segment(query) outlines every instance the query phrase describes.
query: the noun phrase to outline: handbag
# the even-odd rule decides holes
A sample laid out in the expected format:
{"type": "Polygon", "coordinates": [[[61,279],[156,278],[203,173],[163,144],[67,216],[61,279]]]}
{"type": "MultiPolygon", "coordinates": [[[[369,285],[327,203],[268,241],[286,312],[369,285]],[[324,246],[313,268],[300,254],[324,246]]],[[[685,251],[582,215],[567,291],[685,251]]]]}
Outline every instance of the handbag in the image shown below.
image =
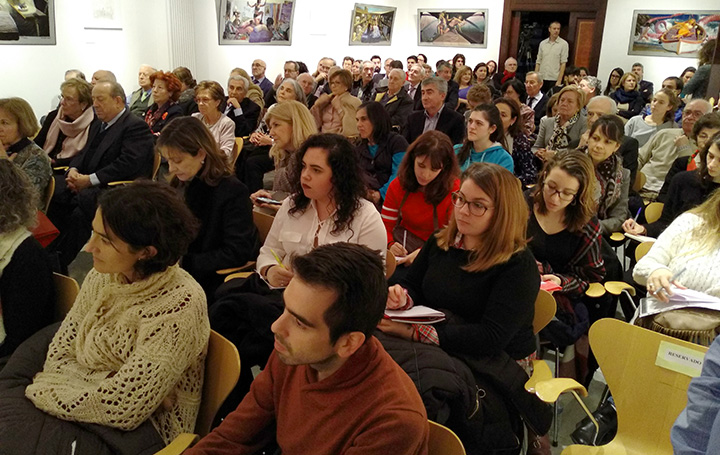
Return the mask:
{"type": "Polygon", "coordinates": [[[32,234],[42,247],[46,247],[59,235],[59,231],[42,211],[37,211],[37,226],[32,230],[32,234]]]}
{"type": "MultiPolygon", "coordinates": [[[[419,249],[425,244],[425,240],[409,231],[408,229],[401,225],[402,219],[402,208],[408,197],[409,193],[406,191],[398,209],[398,218],[395,226],[393,229],[393,240],[402,245],[406,250],[409,253],[419,249]]],[[[438,227],[437,206],[433,204],[433,225],[434,231],[437,231],[438,227]]]]}
{"type": "Polygon", "coordinates": [[[711,309],[686,307],[667,311],[661,313],[635,319],[635,325],[680,339],[705,346],[710,346],[715,338],[720,332],[720,311],[711,309]]]}

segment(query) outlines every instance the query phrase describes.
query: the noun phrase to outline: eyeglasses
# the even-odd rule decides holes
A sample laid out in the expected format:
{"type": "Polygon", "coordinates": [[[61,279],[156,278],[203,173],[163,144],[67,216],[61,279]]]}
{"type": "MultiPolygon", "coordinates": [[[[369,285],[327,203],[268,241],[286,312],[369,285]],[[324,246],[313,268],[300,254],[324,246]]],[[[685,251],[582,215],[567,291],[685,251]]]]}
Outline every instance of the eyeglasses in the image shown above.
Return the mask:
{"type": "Polygon", "coordinates": [[[549,198],[557,194],[560,200],[567,201],[572,201],[574,197],[575,197],[577,193],[560,190],[553,184],[545,183],[543,187],[546,196],[549,198]]]}
{"type": "Polygon", "coordinates": [[[211,102],[212,100],[212,98],[206,97],[196,97],[195,99],[196,103],[201,104],[207,104],[211,102]]]}
{"type": "Polygon", "coordinates": [[[468,204],[469,210],[471,215],[480,217],[484,215],[488,209],[493,207],[487,207],[479,202],[473,201],[469,201],[459,192],[455,192],[451,194],[451,199],[452,203],[458,210],[468,204]]]}

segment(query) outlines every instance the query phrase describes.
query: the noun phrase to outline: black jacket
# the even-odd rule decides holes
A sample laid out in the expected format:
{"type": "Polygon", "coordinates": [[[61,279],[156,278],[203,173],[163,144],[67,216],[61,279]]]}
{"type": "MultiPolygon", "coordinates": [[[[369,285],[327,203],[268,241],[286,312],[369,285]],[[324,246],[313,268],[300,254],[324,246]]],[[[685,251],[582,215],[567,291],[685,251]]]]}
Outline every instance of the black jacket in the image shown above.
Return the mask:
{"type": "Polygon", "coordinates": [[[239,116],[235,116],[235,109],[228,102],[229,109],[226,114],[235,124],[235,137],[242,137],[250,135],[256,128],[258,123],[258,118],[260,114],[260,107],[255,103],[246,97],[239,103],[243,113],[239,116]]]}
{"type": "Polygon", "coordinates": [[[542,96],[542,98],[537,102],[533,108],[534,112],[535,132],[538,130],[541,118],[546,115],[546,110],[549,97],[545,95],[540,91],[537,96],[542,96]]]}
{"type": "MultiPolygon", "coordinates": [[[[183,107],[178,104],[172,104],[167,110],[161,117],[158,121],[155,122],[151,128],[151,132],[156,136],[159,136],[163,128],[172,120],[183,115],[183,107]]],[[[157,105],[153,104],[148,108],[148,112],[150,112],[154,106],[157,110],[157,105]]]]}
{"type": "Polygon", "coordinates": [[[455,111],[458,106],[459,94],[459,84],[451,79],[448,83],[448,89],[445,100],[445,104],[446,108],[450,108],[451,110],[455,111]]]}
{"type": "MultiPolygon", "coordinates": [[[[465,124],[464,117],[453,109],[449,109],[446,105],[443,109],[438,120],[436,130],[443,132],[449,136],[453,144],[458,144],[463,142],[465,135],[465,124]]],[[[408,143],[411,143],[420,136],[423,132],[425,120],[425,110],[415,111],[409,115],[406,129],[404,134],[408,143]]]]}
{"type": "Polygon", "coordinates": [[[387,92],[380,94],[379,102],[384,105],[386,112],[391,116],[391,124],[394,126],[399,126],[401,130],[405,127],[408,117],[413,110],[413,101],[406,92],[404,88],[401,88],[397,94],[391,97],[387,97],[387,92]]]}
{"type": "Polygon", "coordinates": [[[638,168],[638,154],[639,144],[637,139],[627,136],[625,136],[621,145],[617,152],[622,158],[624,168],[630,171],[631,175],[630,177],[631,189],[635,180],[638,168]]]}
{"type": "Polygon", "coordinates": [[[378,150],[373,158],[369,152],[367,141],[362,141],[355,149],[360,161],[362,169],[365,171],[368,187],[374,190],[378,190],[386,184],[391,176],[393,157],[396,153],[403,153],[407,150],[408,144],[406,140],[399,134],[392,132],[384,142],[378,144],[378,150]]]}

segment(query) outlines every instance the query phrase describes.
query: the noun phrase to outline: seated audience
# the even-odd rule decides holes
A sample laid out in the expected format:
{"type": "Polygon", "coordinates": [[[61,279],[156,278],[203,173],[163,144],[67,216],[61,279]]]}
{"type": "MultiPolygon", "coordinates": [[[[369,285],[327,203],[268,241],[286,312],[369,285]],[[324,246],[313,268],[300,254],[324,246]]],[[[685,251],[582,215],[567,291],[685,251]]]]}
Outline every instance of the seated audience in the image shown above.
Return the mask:
{"type": "Polygon", "coordinates": [[[475,84],[486,84],[490,80],[488,76],[488,65],[483,62],[479,62],[475,67],[473,71],[474,80],[475,84]]]}
{"type": "Polygon", "coordinates": [[[468,92],[467,97],[468,107],[463,114],[466,123],[469,118],[471,113],[474,108],[481,104],[492,104],[493,96],[490,86],[483,84],[474,84],[468,92]]]}
{"type": "Polygon", "coordinates": [[[323,133],[335,133],[350,137],[358,135],[357,126],[355,117],[357,109],[362,102],[351,95],[350,91],[352,87],[352,77],[349,71],[345,70],[338,70],[331,75],[329,79],[329,85],[331,90],[331,94],[324,93],[318,97],[311,111],[316,121],[319,131],[323,133]]]}
{"type": "Polygon", "coordinates": [[[413,110],[413,100],[407,93],[403,86],[405,82],[405,72],[399,69],[392,69],[388,78],[388,85],[387,90],[383,93],[377,93],[376,100],[383,106],[390,116],[391,120],[391,125],[399,131],[404,129],[409,115],[413,110]]]}
{"type": "Polygon", "coordinates": [[[500,91],[503,85],[508,81],[517,77],[516,73],[518,66],[517,60],[512,57],[508,57],[504,64],[504,70],[502,73],[498,72],[492,76],[492,83],[495,90],[500,91]]]}
{"type": "Polygon", "coordinates": [[[459,87],[458,83],[452,80],[452,67],[451,63],[443,60],[444,61],[439,62],[436,68],[436,76],[446,81],[447,83],[447,90],[446,97],[443,104],[450,110],[454,111],[457,107],[458,101],[459,87]]]}
{"type": "Polygon", "coordinates": [[[605,96],[609,96],[620,87],[620,80],[624,74],[624,70],[618,66],[612,70],[608,78],[608,83],[607,81],[606,87],[603,93],[605,96]]]}
{"type": "Polygon", "coordinates": [[[542,90],[543,81],[539,73],[534,71],[526,73],[525,82],[525,88],[528,96],[527,100],[527,104],[534,112],[534,133],[538,130],[541,118],[545,116],[547,104],[549,99],[548,95],[543,94],[542,90]]]}
{"type": "MultiPolygon", "coordinates": [[[[581,113],[584,104],[585,94],[577,87],[572,85],[562,89],[559,93],[557,104],[557,115],[541,120],[539,132],[532,150],[542,161],[548,161],[556,152],[576,149],[586,128],[586,122],[581,113]]],[[[553,109],[549,102],[548,108],[553,109]]]]}
{"type": "Polygon", "coordinates": [[[29,230],[36,224],[37,202],[38,197],[29,179],[11,163],[6,160],[0,160],[0,194],[4,194],[0,201],[0,371],[8,358],[22,342],[53,321],[54,311],[54,286],[52,272],[48,256],[29,230]]]}
{"type": "Polygon", "coordinates": [[[560,93],[564,88],[573,86],[577,87],[581,78],[580,73],[580,69],[576,67],[572,66],[566,66],[563,75],[563,85],[554,85],[546,94],[551,97],[555,95],[560,93]]]}
{"type": "Polygon", "coordinates": [[[249,85],[248,79],[242,76],[230,76],[228,83],[228,96],[226,102],[225,115],[233,121],[235,125],[234,132],[234,137],[242,137],[247,136],[254,131],[257,126],[261,108],[247,97],[249,85]]]}
{"type": "Polygon", "coordinates": [[[35,190],[42,198],[37,200],[39,208],[44,206],[43,201],[45,197],[47,186],[52,176],[51,162],[46,152],[30,139],[38,132],[39,125],[31,107],[23,98],[5,98],[0,100],[0,160],[8,159],[26,174],[32,183],[35,190]]]}
{"type": "Polygon", "coordinates": [[[97,118],[92,107],[93,103],[92,96],[93,86],[81,79],[73,78],[62,83],[60,87],[62,94],[59,107],[47,115],[40,131],[34,139],[35,143],[44,149],[51,159],[53,166],[67,166],[70,162],[86,145],[92,129],[97,128],[100,122],[97,118]]]}
{"type": "Polygon", "coordinates": [[[235,144],[235,123],[222,112],[221,107],[225,100],[224,90],[218,82],[205,80],[200,82],[195,89],[196,96],[199,112],[192,114],[192,116],[199,119],[210,131],[222,152],[229,158],[231,158],[235,144]]]}
{"type": "Polygon", "coordinates": [[[668,128],[658,132],[639,150],[638,167],[645,175],[647,179],[641,193],[644,198],[651,201],[655,199],[673,162],[677,157],[691,155],[694,145],[691,141],[693,126],[700,117],[711,112],[712,108],[709,102],[701,99],[689,101],[683,113],[681,128],[668,128]]]}
{"type": "Polygon", "coordinates": [[[91,128],[85,148],[72,159],[70,167],[65,176],[57,176],[55,192],[48,213],[48,217],[60,232],[59,236],[49,247],[60,254],[59,259],[62,272],[72,262],[90,236],[92,220],[96,210],[97,198],[110,182],[133,180],[140,177],[151,177],[153,163],[153,135],[145,122],[133,114],[126,108],[124,91],[118,83],[98,82],[93,89],[93,105],[96,115],[103,124],[97,123],[95,128],[91,128]]]}
{"type": "Polygon", "coordinates": [[[244,365],[238,385],[220,412],[226,414],[235,407],[246,393],[252,381],[251,366],[265,364],[272,350],[273,337],[269,326],[282,312],[282,292],[277,289],[286,287],[294,275],[293,261],[298,257],[321,245],[339,242],[347,242],[361,244],[381,253],[384,259],[386,248],[386,232],[379,213],[372,203],[365,199],[365,186],[358,160],[349,141],[340,135],[320,134],[308,138],[293,157],[292,174],[289,179],[292,186],[292,195],[283,201],[257,259],[257,272],[245,281],[231,280],[220,288],[218,296],[223,295],[211,309],[211,326],[237,346],[244,365]]]}
{"type": "Polygon", "coordinates": [[[503,124],[498,108],[490,104],[476,106],[471,113],[467,125],[467,136],[463,144],[458,144],[454,146],[460,168],[463,172],[474,162],[489,162],[498,164],[513,172],[515,167],[512,158],[508,152],[503,124]]]}
{"type": "Polygon", "coordinates": [[[426,72],[422,64],[415,64],[408,67],[407,77],[408,79],[405,84],[405,88],[409,96],[413,101],[413,110],[418,110],[422,109],[421,83],[427,76],[426,72]]]}
{"type": "Polygon", "coordinates": [[[652,97],[654,92],[654,87],[653,83],[644,79],[644,68],[642,64],[638,62],[634,62],[632,66],[631,71],[636,77],[638,89],[642,96],[644,104],[650,103],[652,97]]]}
{"type": "Polygon", "coordinates": [[[422,402],[411,380],[385,351],[372,332],[383,315],[383,300],[387,294],[381,258],[367,247],[345,243],[336,243],[316,248],[293,260],[294,277],[283,294],[284,309],[272,326],[274,348],[264,369],[253,382],[249,392],[238,408],[229,414],[220,426],[184,454],[189,455],[244,453],[254,453],[265,447],[269,453],[276,453],[275,448],[267,449],[267,445],[277,441],[278,453],[307,453],[348,454],[353,452],[376,455],[391,453],[422,455],[427,453],[428,435],[427,416],[422,402]]]}
{"type": "Polygon", "coordinates": [[[236,76],[240,76],[245,78],[248,82],[246,91],[245,95],[249,100],[258,105],[261,110],[265,107],[264,92],[259,86],[252,82],[251,83],[251,78],[245,70],[241,68],[234,68],[230,73],[229,78],[236,76]]]}
{"type": "Polygon", "coordinates": [[[413,263],[422,246],[433,233],[447,225],[451,211],[451,194],[459,189],[459,170],[453,147],[446,135],[435,131],[430,131],[420,136],[408,149],[398,171],[398,177],[390,183],[387,196],[382,207],[382,217],[387,233],[387,242],[389,249],[398,259],[398,263],[408,266],[413,263]]]}
{"type": "Polygon", "coordinates": [[[527,232],[530,249],[537,261],[542,280],[559,285],[561,289],[552,293],[558,305],[556,317],[542,332],[543,337],[562,347],[571,345],[589,329],[588,309],[581,300],[591,282],[600,282],[606,274],[601,254],[601,227],[595,215],[597,185],[591,159],[582,152],[568,151],[557,154],[545,164],[536,186],[528,195],[528,203],[531,209],[527,232]]]}
{"type": "Polygon", "coordinates": [[[638,115],[631,118],[625,125],[625,135],[636,138],[641,148],[657,131],[668,128],[673,128],[676,126],[674,121],[675,115],[675,111],[679,104],[679,100],[671,90],[667,89],[660,89],[654,96],[650,105],[650,115],[638,115]]]}
{"type": "Polygon", "coordinates": [[[117,81],[116,77],[112,71],[106,70],[98,70],[93,73],[91,80],[91,85],[94,87],[97,83],[102,82],[115,82],[117,81]]]}
{"type": "Polygon", "coordinates": [[[183,110],[183,115],[188,116],[194,113],[198,112],[198,106],[195,100],[195,87],[198,85],[189,68],[181,66],[174,69],[173,73],[181,83],[181,94],[177,101],[183,110]]]}
{"type": "Polygon", "coordinates": [[[586,97],[585,102],[586,105],[592,98],[601,94],[601,81],[597,78],[593,76],[584,76],[579,82],[578,87],[584,92],[586,97]]]}
{"type": "Polygon", "coordinates": [[[266,78],[265,74],[266,68],[266,62],[260,59],[255,59],[252,63],[251,67],[252,77],[252,83],[253,83],[260,87],[264,95],[263,96],[267,94],[272,88],[273,84],[270,80],[266,78]]]}
{"type": "MultiPolygon", "coordinates": [[[[447,320],[433,325],[407,324],[384,320],[377,327],[388,336],[388,346],[393,342],[391,337],[438,346],[444,353],[443,368],[452,368],[456,357],[460,366],[482,376],[476,367],[487,359],[503,359],[523,374],[521,366],[528,366],[536,349],[532,326],[534,307],[540,281],[533,255],[526,245],[525,222],[528,213],[518,180],[504,168],[492,163],[474,163],[462,175],[460,189],[451,195],[455,207],[448,226],[428,239],[404,278],[396,285],[389,287],[387,309],[407,309],[414,305],[422,305],[443,311],[447,320]]],[[[465,415],[458,419],[451,415],[447,423],[461,438],[469,453],[480,453],[490,445],[477,433],[473,434],[465,415]]],[[[419,366],[415,365],[404,369],[411,372],[419,366]]],[[[423,346],[418,345],[408,349],[421,350],[423,346]]]]}
{"type": "Polygon", "coordinates": [[[514,100],[510,98],[499,98],[493,103],[499,111],[505,133],[505,142],[508,148],[507,151],[511,154],[513,162],[513,172],[520,180],[524,187],[534,185],[537,181],[537,176],[540,165],[540,161],[532,152],[533,141],[522,131],[518,121],[520,117],[520,109],[518,103],[514,100]]]}
{"type": "Polygon", "coordinates": [[[367,179],[368,191],[368,199],[377,204],[381,204],[386,195],[390,183],[395,177],[408,145],[404,138],[391,130],[392,126],[389,115],[378,102],[369,102],[360,106],[356,115],[358,130],[361,141],[354,149],[359,158],[361,167],[364,171],[367,179]]]}
{"type": "Polygon", "coordinates": [[[210,330],[204,293],[192,277],[177,265],[195,234],[197,224],[187,207],[169,186],[151,182],[140,182],[106,192],[100,199],[93,223],[93,234],[86,248],[93,255],[93,268],[85,278],[78,297],[60,326],[53,325],[35,335],[18,348],[6,366],[0,379],[0,444],[2,452],[25,453],[14,448],[41,447],[44,453],[66,453],[76,446],[78,453],[154,453],[181,433],[193,431],[200,404],[205,357],[210,330]]]}
{"type": "Polygon", "coordinates": [[[296,81],[301,87],[306,98],[308,108],[311,109],[317,99],[314,93],[316,89],[316,83],[313,77],[308,73],[302,73],[297,77],[296,81]]]}
{"type": "Polygon", "coordinates": [[[152,95],[152,84],[150,80],[151,75],[156,73],[158,70],[148,65],[144,64],[140,66],[138,73],[138,82],[139,88],[131,94],[127,102],[130,112],[140,118],[144,118],[148,108],[154,101],[152,95]]]}
{"type": "Polygon", "coordinates": [[[365,61],[362,66],[360,87],[359,88],[356,95],[363,103],[368,102],[373,100],[372,96],[374,92],[374,82],[373,78],[374,74],[375,66],[372,61],[365,61]]]}
{"type": "Polygon", "coordinates": [[[493,60],[489,60],[486,64],[488,70],[487,72],[488,78],[492,78],[496,73],[497,69],[497,63],[493,60]]]}
{"type": "Polygon", "coordinates": [[[201,285],[206,293],[208,301],[212,302],[215,289],[222,283],[224,277],[217,274],[217,270],[244,265],[248,261],[254,258],[259,247],[257,233],[252,217],[252,208],[247,187],[234,176],[226,158],[219,149],[208,129],[195,117],[183,117],[170,122],[157,141],[157,149],[168,162],[170,173],[174,175],[171,184],[183,191],[185,201],[193,214],[200,221],[200,230],[182,260],[182,265],[201,285]]]}
{"type": "Polygon", "coordinates": [[[629,72],[624,74],[621,78],[619,87],[613,92],[609,96],[617,102],[619,111],[617,114],[626,119],[629,119],[639,114],[645,105],[645,101],[639,89],[638,78],[634,73],[629,72]]]}
{"type": "Polygon", "coordinates": [[[473,84],[473,76],[471,68],[463,65],[462,67],[458,68],[454,77],[454,81],[459,84],[458,101],[458,105],[456,109],[458,112],[462,113],[468,108],[467,98],[467,94],[473,84]]]}
{"type": "Polygon", "coordinates": [[[520,126],[522,131],[529,136],[533,134],[535,129],[534,110],[526,104],[527,94],[524,83],[517,79],[514,78],[504,83],[501,87],[502,96],[512,99],[517,102],[521,109],[520,126]]]}
{"type": "Polygon", "coordinates": [[[690,66],[684,69],[680,76],[681,81],[682,79],[683,87],[692,79],[695,74],[697,70],[695,67],[690,66]]]}
{"type": "Polygon", "coordinates": [[[438,77],[428,77],[421,82],[422,103],[423,110],[414,112],[409,115],[406,129],[404,135],[409,144],[415,141],[422,133],[432,130],[438,130],[448,135],[453,144],[462,143],[465,135],[464,117],[452,108],[446,109],[447,82],[443,79],[438,77]]]}
{"type": "Polygon", "coordinates": [[[153,102],[146,112],[145,120],[154,136],[159,136],[163,128],[173,119],[183,115],[182,108],[177,102],[181,93],[181,83],[173,73],[158,71],[150,76],[152,86],[153,102]]]}

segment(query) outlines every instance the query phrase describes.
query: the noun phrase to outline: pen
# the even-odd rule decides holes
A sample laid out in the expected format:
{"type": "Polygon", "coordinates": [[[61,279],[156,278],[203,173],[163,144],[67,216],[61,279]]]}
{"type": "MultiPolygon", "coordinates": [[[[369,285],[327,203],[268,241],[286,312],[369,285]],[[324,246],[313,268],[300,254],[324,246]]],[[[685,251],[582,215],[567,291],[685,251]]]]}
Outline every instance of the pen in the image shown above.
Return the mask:
{"type": "Polygon", "coordinates": [[[403,249],[405,249],[406,241],[407,231],[406,229],[403,233],[403,249]]]}
{"type": "Polygon", "coordinates": [[[678,279],[681,274],[686,270],[686,266],[683,266],[678,272],[673,274],[670,279],[670,282],[672,282],[678,279]]]}
{"type": "Polygon", "coordinates": [[[634,218],[633,219],[634,222],[637,222],[637,220],[641,212],[642,208],[641,206],[640,208],[638,208],[637,212],[634,218]]]}
{"type": "Polygon", "coordinates": [[[270,250],[279,266],[283,268],[284,269],[286,269],[282,261],[275,251],[271,248],[270,250]]]}

